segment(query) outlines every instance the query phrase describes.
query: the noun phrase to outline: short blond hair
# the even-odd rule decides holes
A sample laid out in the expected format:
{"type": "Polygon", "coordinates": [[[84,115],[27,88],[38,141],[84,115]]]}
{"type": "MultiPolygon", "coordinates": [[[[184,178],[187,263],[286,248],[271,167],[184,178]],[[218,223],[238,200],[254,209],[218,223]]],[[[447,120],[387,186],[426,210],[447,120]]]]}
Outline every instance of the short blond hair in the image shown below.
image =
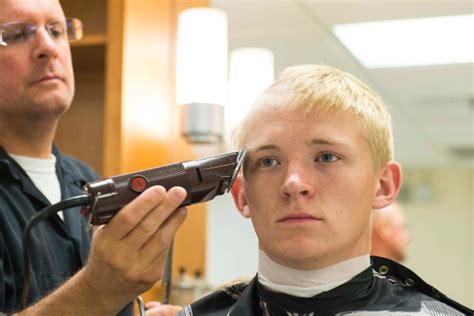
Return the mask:
{"type": "Polygon", "coordinates": [[[358,118],[362,132],[370,147],[375,168],[378,168],[393,159],[393,143],[391,117],[380,96],[378,95],[363,82],[350,74],[329,66],[319,65],[302,65],[285,68],[278,80],[257,98],[254,106],[233,133],[234,142],[239,149],[245,148],[246,143],[252,133],[251,124],[260,111],[266,111],[270,106],[272,111],[279,111],[284,112],[300,110],[304,116],[317,111],[335,113],[349,112],[358,118]],[[276,89],[283,89],[287,94],[290,90],[290,95],[286,96],[279,102],[272,102],[268,98],[267,93],[276,89]]]}

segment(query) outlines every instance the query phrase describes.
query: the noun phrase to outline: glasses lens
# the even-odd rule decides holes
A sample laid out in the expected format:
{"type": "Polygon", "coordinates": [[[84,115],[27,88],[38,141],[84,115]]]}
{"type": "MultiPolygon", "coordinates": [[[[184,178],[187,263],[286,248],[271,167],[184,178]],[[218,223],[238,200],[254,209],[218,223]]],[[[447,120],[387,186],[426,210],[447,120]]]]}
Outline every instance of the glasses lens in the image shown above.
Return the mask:
{"type": "Polygon", "coordinates": [[[46,27],[49,33],[53,39],[57,40],[62,39],[66,39],[67,34],[66,31],[66,21],[64,20],[58,20],[50,23],[46,25],[46,27]]]}
{"type": "Polygon", "coordinates": [[[67,31],[67,33],[69,41],[72,41],[81,39],[83,35],[83,26],[82,22],[78,19],[74,18],[69,18],[71,19],[66,19],[67,31]]]}
{"type": "Polygon", "coordinates": [[[4,46],[15,45],[23,42],[27,40],[30,35],[34,32],[34,26],[27,23],[18,22],[20,23],[8,23],[3,25],[0,30],[1,34],[0,39],[1,37],[0,43],[4,46]]]}

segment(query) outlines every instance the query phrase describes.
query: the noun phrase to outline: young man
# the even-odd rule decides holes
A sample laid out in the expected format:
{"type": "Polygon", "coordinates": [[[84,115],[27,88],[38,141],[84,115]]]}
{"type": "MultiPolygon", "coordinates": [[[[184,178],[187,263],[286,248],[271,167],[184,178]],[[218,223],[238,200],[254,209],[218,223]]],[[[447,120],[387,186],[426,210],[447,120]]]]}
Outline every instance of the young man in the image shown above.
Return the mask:
{"type": "Polygon", "coordinates": [[[84,220],[78,208],[65,211],[62,218],[56,216],[48,219],[33,228],[30,247],[31,265],[31,285],[28,303],[33,305],[19,312],[24,276],[21,235],[29,219],[39,210],[62,199],[80,194],[82,185],[98,177],[87,165],[60,153],[52,144],[59,118],[69,109],[74,93],[74,82],[69,40],[81,38],[82,27],[79,20],[66,20],[58,0],[0,0],[0,230],[0,314],[18,312],[18,315],[114,315],[138,295],[149,288],[160,279],[168,247],[174,233],[184,220],[186,209],[175,211],[184,199],[187,192],[181,188],[172,188],[167,193],[163,187],[150,188],[119,212],[108,225],[98,229],[91,243],[91,237],[84,229],[84,220]]]}
{"type": "Polygon", "coordinates": [[[371,239],[371,255],[387,258],[397,262],[402,262],[406,257],[407,250],[410,239],[410,234],[407,229],[406,224],[406,217],[402,208],[398,203],[394,203],[386,207],[375,212],[373,217],[371,239]]]}
{"type": "Polygon", "coordinates": [[[184,308],[179,315],[247,315],[380,315],[403,314],[418,315],[437,314],[461,315],[472,311],[447,299],[408,270],[392,262],[370,257],[370,230],[372,213],[394,202],[400,189],[402,176],[400,165],[392,160],[392,140],[390,116],[380,98],[366,85],[351,75],[330,67],[314,65],[287,68],[278,80],[258,98],[254,107],[244,120],[236,134],[237,146],[248,151],[242,173],[233,185],[232,194],[237,208],[244,217],[251,219],[259,241],[259,263],[257,276],[247,284],[238,284],[212,294],[184,308]]]}

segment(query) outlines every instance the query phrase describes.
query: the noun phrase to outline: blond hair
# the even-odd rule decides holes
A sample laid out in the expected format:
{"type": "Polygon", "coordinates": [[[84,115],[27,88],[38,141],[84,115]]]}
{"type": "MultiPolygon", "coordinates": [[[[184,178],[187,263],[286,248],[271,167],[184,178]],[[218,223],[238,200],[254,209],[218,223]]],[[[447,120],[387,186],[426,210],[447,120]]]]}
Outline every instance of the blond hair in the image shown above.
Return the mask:
{"type": "Polygon", "coordinates": [[[378,168],[393,159],[393,146],[391,117],[381,98],[364,83],[352,75],[332,67],[320,65],[301,65],[286,68],[281,74],[278,80],[257,98],[255,105],[236,129],[233,134],[234,142],[239,149],[244,148],[247,141],[252,133],[251,124],[253,120],[260,112],[267,111],[270,106],[272,111],[287,112],[297,110],[301,111],[304,116],[316,111],[321,112],[340,113],[349,112],[357,117],[363,135],[369,144],[374,162],[374,166],[378,168]],[[274,91],[282,88],[287,95],[275,102],[267,92],[274,91]]]}

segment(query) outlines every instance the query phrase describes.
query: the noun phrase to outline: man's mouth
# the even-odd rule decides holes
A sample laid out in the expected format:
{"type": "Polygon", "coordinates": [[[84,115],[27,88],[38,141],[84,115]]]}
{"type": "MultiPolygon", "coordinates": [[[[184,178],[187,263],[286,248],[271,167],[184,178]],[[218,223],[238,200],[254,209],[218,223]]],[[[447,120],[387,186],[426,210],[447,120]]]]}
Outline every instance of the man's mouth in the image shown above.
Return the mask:
{"type": "Polygon", "coordinates": [[[58,75],[52,74],[47,75],[43,76],[38,79],[33,81],[33,84],[46,82],[50,82],[54,81],[59,80],[63,81],[63,78],[58,75]]]}
{"type": "Polygon", "coordinates": [[[276,222],[281,223],[296,223],[294,224],[303,223],[318,222],[323,221],[323,219],[304,212],[295,212],[288,214],[281,218],[276,222]]]}

